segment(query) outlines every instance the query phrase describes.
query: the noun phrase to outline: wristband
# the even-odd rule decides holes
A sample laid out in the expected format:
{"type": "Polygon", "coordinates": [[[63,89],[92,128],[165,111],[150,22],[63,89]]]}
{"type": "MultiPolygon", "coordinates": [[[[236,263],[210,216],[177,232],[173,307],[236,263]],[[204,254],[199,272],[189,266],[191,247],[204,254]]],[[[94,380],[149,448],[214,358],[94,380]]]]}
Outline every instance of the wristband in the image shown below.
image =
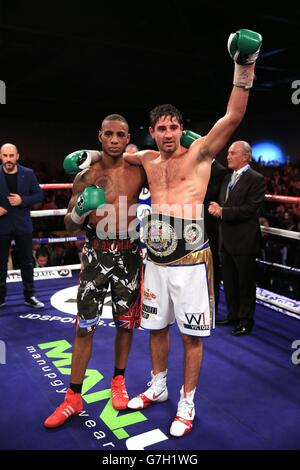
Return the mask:
{"type": "Polygon", "coordinates": [[[235,64],[233,84],[233,85],[240,88],[244,88],[246,90],[251,89],[253,84],[254,74],[254,64],[243,66],[245,65],[240,65],[236,63],[235,64]]]}
{"type": "Polygon", "coordinates": [[[76,212],[75,207],[74,207],[71,213],[71,220],[77,225],[82,225],[85,219],[86,215],[83,216],[79,216],[76,212]]]}

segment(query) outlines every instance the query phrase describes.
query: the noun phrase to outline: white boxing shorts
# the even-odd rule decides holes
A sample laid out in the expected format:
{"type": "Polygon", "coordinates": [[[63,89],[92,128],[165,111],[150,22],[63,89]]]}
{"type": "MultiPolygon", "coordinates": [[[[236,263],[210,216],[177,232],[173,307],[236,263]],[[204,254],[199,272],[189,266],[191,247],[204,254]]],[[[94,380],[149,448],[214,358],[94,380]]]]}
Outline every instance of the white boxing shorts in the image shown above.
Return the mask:
{"type": "Polygon", "coordinates": [[[210,335],[211,329],[215,327],[212,257],[208,242],[206,242],[197,250],[189,253],[181,259],[169,264],[158,265],[151,260],[147,260],[145,271],[141,327],[152,330],[161,330],[176,321],[182,334],[205,337],[210,335]]]}

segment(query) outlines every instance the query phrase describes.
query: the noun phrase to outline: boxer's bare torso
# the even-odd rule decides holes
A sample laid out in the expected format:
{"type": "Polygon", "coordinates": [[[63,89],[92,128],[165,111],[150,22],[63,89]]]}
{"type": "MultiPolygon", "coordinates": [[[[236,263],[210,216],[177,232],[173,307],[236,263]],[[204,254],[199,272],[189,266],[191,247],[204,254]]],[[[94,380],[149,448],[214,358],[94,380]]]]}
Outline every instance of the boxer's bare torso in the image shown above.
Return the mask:
{"type": "MultiPolygon", "coordinates": [[[[105,192],[106,202],[106,206],[101,211],[101,215],[96,214],[97,211],[93,211],[89,216],[89,225],[96,228],[98,223],[105,220],[107,224],[105,231],[113,230],[117,233],[127,231],[130,223],[136,219],[136,206],[141,188],[146,184],[145,172],[141,167],[128,164],[121,156],[114,161],[101,152],[101,159],[90,167],[77,175],[74,181],[72,198],[70,200],[67,213],[71,212],[77,200],[79,194],[83,191],[86,186],[95,185],[101,188],[105,192]]],[[[70,217],[66,217],[65,221],[67,230],[73,231],[75,229],[79,229],[73,223],[70,217]]]]}
{"type": "Polygon", "coordinates": [[[154,212],[162,213],[182,218],[199,218],[199,210],[202,205],[205,196],[210,175],[211,165],[211,158],[205,158],[198,162],[193,148],[186,150],[181,146],[172,156],[164,156],[157,152],[151,151],[145,152],[142,159],[144,168],[147,176],[151,198],[151,204],[154,212]]]}

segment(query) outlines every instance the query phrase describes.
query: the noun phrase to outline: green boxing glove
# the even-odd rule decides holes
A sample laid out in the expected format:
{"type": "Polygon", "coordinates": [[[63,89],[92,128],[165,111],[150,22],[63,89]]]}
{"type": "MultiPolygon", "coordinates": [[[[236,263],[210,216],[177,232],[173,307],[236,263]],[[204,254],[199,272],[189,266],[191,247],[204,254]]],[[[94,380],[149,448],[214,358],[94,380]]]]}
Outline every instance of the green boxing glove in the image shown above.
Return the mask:
{"type": "Polygon", "coordinates": [[[256,60],[258,56],[262,42],[262,37],[259,33],[246,29],[240,29],[239,31],[230,34],[228,41],[228,50],[230,55],[237,64],[242,65],[246,65],[253,64],[256,60]]]}
{"type": "Polygon", "coordinates": [[[190,147],[192,143],[202,137],[198,134],[190,130],[184,130],[181,137],[180,142],[183,147],[188,148],[190,147]]]}
{"type": "Polygon", "coordinates": [[[229,36],[228,43],[228,50],[235,63],[234,77],[233,82],[234,86],[248,90],[252,87],[253,83],[254,75],[255,62],[258,56],[262,42],[262,36],[258,33],[246,29],[242,29],[234,33],[229,36]]]}
{"type": "Polygon", "coordinates": [[[85,188],[83,192],[79,195],[76,203],[71,213],[71,217],[72,221],[78,225],[82,225],[85,219],[91,212],[99,207],[106,205],[106,200],[104,191],[100,188],[94,185],[90,185],[85,188]]]}
{"type": "Polygon", "coordinates": [[[65,158],[63,163],[63,167],[66,173],[71,174],[75,174],[82,170],[87,168],[91,165],[92,161],[92,157],[89,151],[85,150],[82,150],[71,153],[66,157],[65,158]]]}

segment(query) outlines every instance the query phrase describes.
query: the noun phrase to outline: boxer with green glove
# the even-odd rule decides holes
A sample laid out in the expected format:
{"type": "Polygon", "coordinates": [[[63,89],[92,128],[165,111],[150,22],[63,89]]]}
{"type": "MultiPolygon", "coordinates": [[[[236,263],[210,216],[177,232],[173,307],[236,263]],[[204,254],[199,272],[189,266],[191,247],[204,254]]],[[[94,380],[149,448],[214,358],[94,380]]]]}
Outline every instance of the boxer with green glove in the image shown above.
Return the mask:
{"type": "Polygon", "coordinates": [[[258,33],[245,29],[240,29],[239,31],[230,34],[228,41],[228,49],[231,56],[235,61],[237,63],[241,65],[248,65],[254,63],[257,59],[262,42],[262,36],[258,33]]]}
{"type": "Polygon", "coordinates": [[[90,185],[85,188],[83,192],[79,195],[76,203],[71,213],[71,218],[74,223],[78,225],[82,225],[86,217],[94,210],[105,205],[106,201],[104,191],[100,188],[94,185],[90,185]]]}
{"type": "Polygon", "coordinates": [[[65,157],[63,164],[63,167],[66,173],[71,174],[75,174],[85,169],[89,168],[91,164],[99,160],[101,156],[101,152],[93,150],[80,150],[72,153],[65,157]]]}
{"type": "MultiPolygon", "coordinates": [[[[213,328],[214,304],[212,297],[214,291],[211,253],[206,236],[201,213],[211,174],[212,161],[225,146],[242,121],[246,111],[249,93],[253,80],[255,63],[261,44],[261,36],[257,33],[243,29],[229,36],[228,46],[231,57],[235,60],[234,85],[230,95],[225,113],[215,123],[203,138],[186,140],[186,133],[182,137],[183,119],[180,111],[171,104],[161,104],[150,111],[150,134],[158,149],[157,154],[139,153],[131,156],[125,155],[125,160],[134,165],[142,165],[146,173],[151,193],[152,213],[145,222],[143,232],[148,251],[148,261],[145,268],[144,285],[144,292],[152,295],[144,295],[141,327],[150,331],[151,379],[144,391],[131,399],[127,405],[129,409],[139,410],[168,399],[168,387],[167,382],[169,343],[169,325],[176,321],[183,339],[184,355],[184,382],[180,390],[177,409],[170,427],[170,434],[175,437],[186,436],[192,429],[196,411],[194,399],[202,363],[203,345],[202,337],[209,336],[213,328]],[[183,148],[184,141],[189,149],[183,148]],[[199,315],[195,321],[192,315],[199,315]],[[168,306],[172,304],[172,314],[168,306]],[[202,301],[207,298],[205,307],[202,301]]],[[[251,265],[244,269],[251,257],[247,252],[244,263],[240,270],[243,274],[242,283],[252,271],[251,265]]],[[[250,331],[242,325],[242,314],[239,319],[240,324],[232,334],[241,335],[250,331]]],[[[241,297],[235,305],[251,305],[255,306],[255,302],[245,303],[241,297]]],[[[248,247],[243,238],[243,249],[247,251],[248,247]]],[[[247,292],[247,285],[237,291],[247,292]]],[[[253,170],[246,168],[248,172],[246,179],[253,170]]],[[[226,195],[227,183],[223,190],[226,195]]],[[[219,206],[219,218],[221,210],[219,206]]]]}
{"type": "Polygon", "coordinates": [[[252,87],[254,75],[254,65],[258,56],[262,42],[262,37],[259,33],[246,29],[241,29],[236,32],[230,34],[227,45],[229,53],[235,62],[235,71],[233,85],[239,87],[243,88],[246,90],[252,87]],[[246,71],[245,66],[250,66],[248,72],[246,71]]]}
{"type": "Polygon", "coordinates": [[[93,346],[93,334],[100,323],[100,319],[108,286],[111,286],[112,308],[116,334],[114,358],[114,372],[111,384],[112,407],[118,410],[126,410],[129,399],[125,381],[125,371],[132,341],[133,329],[139,327],[141,314],[141,293],[143,266],[139,243],[139,234],[136,221],[136,208],[139,193],[146,183],[145,171],[141,168],[131,166],[122,158],[126,147],[130,140],[130,135],[127,120],[119,114],[113,114],[105,117],[99,130],[99,140],[102,146],[102,151],[77,151],[67,156],[64,162],[64,170],[69,173],[78,173],[74,179],[71,198],[69,202],[67,213],[64,220],[67,232],[77,232],[87,218],[86,237],[82,254],[80,278],[77,297],[77,312],[76,335],[73,348],[70,384],[63,402],[44,422],[46,428],[55,428],[62,425],[70,416],[79,414],[83,410],[82,387],[93,346]],[[104,210],[95,210],[104,206],[104,210]]]}

